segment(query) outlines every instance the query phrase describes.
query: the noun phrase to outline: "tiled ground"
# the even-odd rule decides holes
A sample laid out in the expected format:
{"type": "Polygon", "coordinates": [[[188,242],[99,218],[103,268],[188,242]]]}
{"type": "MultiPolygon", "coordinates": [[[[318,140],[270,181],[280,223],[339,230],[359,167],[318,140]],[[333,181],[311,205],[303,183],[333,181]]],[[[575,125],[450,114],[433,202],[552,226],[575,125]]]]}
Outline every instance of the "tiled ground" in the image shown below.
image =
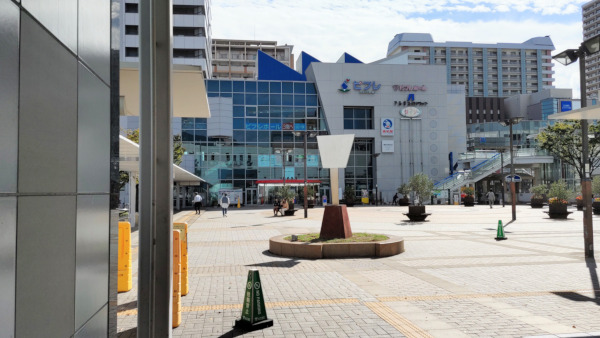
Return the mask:
{"type": "MultiPolygon", "coordinates": [[[[173,219],[187,219],[190,224],[189,239],[189,269],[190,293],[182,299],[182,324],[173,330],[173,336],[190,337],[248,336],[256,337],[499,337],[586,335],[600,333],[600,289],[595,261],[583,259],[582,213],[577,211],[566,221],[552,221],[540,210],[518,205],[516,222],[509,223],[511,207],[490,209],[485,206],[466,208],[459,206],[427,206],[431,216],[424,223],[409,223],[401,216],[407,207],[357,207],[348,209],[353,231],[363,231],[396,235],[405,238],[406,252],[394,257],[371,259],[306,260],[274,256],[268,252],[268,239],[276,235],[319,231],[323,208],[309,209],[309,218],[304,220],[302,212],[293,217],[273,217],[271,210],[254,208],[230,209],[228,218],[223,218],[217,209],[209,210],[197,218],[192,212],[178,213],[173,219]],[[274,326],[255,332],[232,330],[233,321],[240,317],[247,272],[253,268],[259,269],[269,318],[274,319],[274,326]],[[494,240],[498,220],[502,220],[508,240],[499,242],[494,240]]],[[[119,295],[118,329],[122,337],[135,337],[137,284],[137,232],[132,235],[134,258],[134,289],[119,295]]]]}

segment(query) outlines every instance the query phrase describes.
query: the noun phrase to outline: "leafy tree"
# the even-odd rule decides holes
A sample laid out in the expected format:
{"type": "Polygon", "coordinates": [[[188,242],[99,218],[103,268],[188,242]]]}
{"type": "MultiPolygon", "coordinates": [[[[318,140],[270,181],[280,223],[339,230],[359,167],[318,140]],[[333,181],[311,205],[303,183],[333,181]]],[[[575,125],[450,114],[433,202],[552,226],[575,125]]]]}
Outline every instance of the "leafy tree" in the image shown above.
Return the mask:
{"type": "Polygon", "coordinates": [[[531,188],[530,190],[533,194],[531,198],[534,199],[542,199],[543,197],[543,195],[547,194],[548,190],[547,186],[542,184],[543,185],[537,185],[531,188]]]}
{"type": "MultiPolygon", "coordinates": [[[[181,135],[173,135],[173,164],[179,165],[182,161],[182,157],[186,149],[183,147],[181,135]]],[[[125,136],[130,140],[138,144],[140,137],[139,128],[134,130],[127,130],[125,136]]],[[[120,171],[120,190],[129,182],[129,176],[127,172],[120,171]]]]}
{"type": "Polygon", "coordinates": [[[397,188],[397,192],[408,198],[409,193],[410,195],[411,189],[411,188],[409,184],[407,183],[403,183],[397,188]]]}
{"type": "MultiPolygon", "coordinates": [[[[583,169],[584,165],[582,159],[582,149],[581,126],[580,121],[568,120],[547,127],[537,135],[538,147],[548,152],[574,167],[582,180],[584,177],[583,169]]],[[[600,167],[600,138],[589,138],[589,155],[590,173],[600,167]]],[[[596,133],[600,132],[600,125],[594,123],[589,126],[589,133],[596,133]]]]}
{"type": "Polygon", "coordinates": [[[432,180],[424,173],[419,173],[410,178],[409,183],[411,190],[415,192],[416,196],[415,197],[418,201],[419,205],[422,205],[424,200],[428,199],[431,196],[434,185],[432,180]]]}

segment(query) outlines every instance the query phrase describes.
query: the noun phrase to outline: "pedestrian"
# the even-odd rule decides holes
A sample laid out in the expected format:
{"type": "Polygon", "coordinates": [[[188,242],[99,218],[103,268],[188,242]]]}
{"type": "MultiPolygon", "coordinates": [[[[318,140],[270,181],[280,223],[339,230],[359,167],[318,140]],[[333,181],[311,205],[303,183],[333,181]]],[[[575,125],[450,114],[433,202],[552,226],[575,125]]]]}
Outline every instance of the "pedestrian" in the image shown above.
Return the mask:
{"type": "Polygon", "coordinates": [[[493,208],[493,205],[495,200],[495,196],[494,192],[490,189],[486,196],[487,197],[490,208],[493,208]]]}
{"type": "Polygon", "coordinates": [[[273,213],[274,211],[274,216],[277,216],[277,213],[280,211],[281,205],[278,199],[275,199],[274,204],[273,213]]]}
{"type": "Polygon", "coordinates": [[[195,197],[194,195],[193,203],[196,213],[196,214],[200,214],[200,213],[202,198],[197,191],[196,193],[195,191],[195,197]]]}
{"type": "Polygon", "coordinates": [[[398,199],[398,195],[396,192],[395,195],[393,197],[393,202],[392,200],[393,205],[396,205],[398,199]]]}
{"type": "Polygon", "coordinates": [[[223,217],[227,217],[227,209],[230,203],[229,197],[228,197],[226,193],[222,195],[221,201],[221,205],[223,216],[223,217]]]}

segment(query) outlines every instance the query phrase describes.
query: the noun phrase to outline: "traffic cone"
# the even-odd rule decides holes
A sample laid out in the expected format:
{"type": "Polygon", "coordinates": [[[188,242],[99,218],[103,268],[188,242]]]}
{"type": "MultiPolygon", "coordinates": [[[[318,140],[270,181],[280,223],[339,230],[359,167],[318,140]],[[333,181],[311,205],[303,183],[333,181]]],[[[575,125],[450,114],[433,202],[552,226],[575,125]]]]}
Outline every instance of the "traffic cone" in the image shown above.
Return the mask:
{"type": "Polygon", "coordinates": [[[505,240],[508,238],[506,237],[505,237],[503,229],[502,222],[500,219],[498,222],[497,235],[496,240],[505,240]]]}

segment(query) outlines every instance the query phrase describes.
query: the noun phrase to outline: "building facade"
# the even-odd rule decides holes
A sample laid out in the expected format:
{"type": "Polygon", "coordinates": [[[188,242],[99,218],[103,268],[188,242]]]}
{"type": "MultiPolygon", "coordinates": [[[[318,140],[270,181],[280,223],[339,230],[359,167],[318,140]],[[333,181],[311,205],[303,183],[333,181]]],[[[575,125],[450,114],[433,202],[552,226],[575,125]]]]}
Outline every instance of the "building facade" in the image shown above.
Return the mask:
{"type": "MultiPolygon", "coordinates": [[[[583,41],[584,41],[600,34],[600,0],[594,0],[583,4],[582,9],[583,35],[583,41]]],[[[585,75],[586,77],[586,93],[588,98],[597,99],[598,92],[600,89],[600,54],[596,54],[586,57],[585,75]]]]}
{"type": "Polygon", "coordinates": [[[257,53],[259,50],[269,55],[290,68],[294,68],[294,57],[292,53],[293,49],[293,45],[280,45],[276,41],[246,40],[212,39],[212,78],[230,78],[228,79],[244,78],[254,79],[257,75],[257,53]]]}
{"type": "Polygon", "coordinates": [[[118,43],[111,52],[111,28],[118,29],[114,22],[119,13],[111,13],[111,8],[119,8],[116,1],[76,1],[48,2],[0,0],[0,87],[0,230],[0,337],[99,337],[116,336],[117,258],[118,211],[114,201],[118,202],[118,91],[113,89],[118,78],[118,43]]]}
{"type": "MultiPolygon", "coordinates": [[[[211,40],[211,22],[210,0],[173,0],[173,16],[172,20],[173,30],[173,64],[200,66],[204,74],[204,78],[210,78],[212,71],[212,56],[210,52],[211,40]]],[[[139,48],[139,0],[120,0],[121,4],[120,10],[121,20],[121,37],[120,60],[128,62],[138,62],[139,48]]]]}
{"type": "Polygon", "coordinates": [[[403,33],[396,35],[388,45],[388,58],[393,56],[403,59],[405,63],[415,65],[424,64],[445,66],[446,72],[446,80],[448,84],[464,85],[466,100],[466,123],[474,123],[496,121],[504,118],[503,98],[518,94],[528,94],[553,87],[554,75],[551,53],[555,48],[549,37],[534,37],[522,43],[508,43],[486,44],[467,42],[434,42],[432,36],[426,33],[403,33]]]}

